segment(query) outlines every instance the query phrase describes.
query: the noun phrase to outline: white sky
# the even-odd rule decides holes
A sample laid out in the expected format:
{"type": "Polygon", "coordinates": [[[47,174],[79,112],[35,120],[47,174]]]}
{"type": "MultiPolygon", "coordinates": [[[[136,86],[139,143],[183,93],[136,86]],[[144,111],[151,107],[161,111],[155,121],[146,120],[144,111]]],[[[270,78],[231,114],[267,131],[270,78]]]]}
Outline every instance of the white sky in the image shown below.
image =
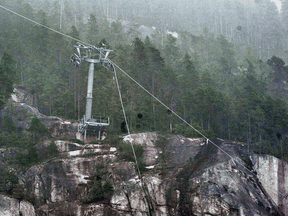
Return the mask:
{"type": "Polygon", "coordinates": [[[276,3],[277,6],[279,11],[281,10],[281,4],[280,0],[271,0],[276,3]]]}

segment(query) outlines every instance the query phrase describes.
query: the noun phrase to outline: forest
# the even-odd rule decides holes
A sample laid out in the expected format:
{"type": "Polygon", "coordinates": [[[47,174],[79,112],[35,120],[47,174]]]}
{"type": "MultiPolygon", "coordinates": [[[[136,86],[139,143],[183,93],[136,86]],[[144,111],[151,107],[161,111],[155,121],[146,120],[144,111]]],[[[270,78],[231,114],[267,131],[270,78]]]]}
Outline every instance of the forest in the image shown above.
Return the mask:
{"type": "MultiPolygon", "coordinates": [[[[35,0],[0,0],[0,5],[30,19],[77,39],[96,46],[103,46],[113,50],[110,59],[175,112],[209,138],[219,138],[244,142],[256,152],[273,154],[279,157],[288,158],[288,110],[287,65],[288,41],[286,36],[288,31],[288,0],[283,0],[281,11],[270,0],[245,0],[241,1],[221,0],[160,1],[150,0],[106,0],[43,1],[35,0]],[[143,36],[142,28],[150,29],[150,33],[143,36]]],[[[76,52],[74,46],[77,42],[15,15],[0,7],[0,109],[6,105],[15,85],[24,90],[32,97],[31,104],[46,115],[56,116],[73,121],[81,119],[85,111],[88,64],[83,63],[79,68],[75,68],[69,60],[71,55],[76,52]]],[[[124,75],[121,71],[117,71],[124,104],[131,132],[154,131],[195,137],[200,136],[181,121],[124,75]]],[[[100,65],[95,65],[93,101],[93,115],[110,116],[109,134],[120,134],[125,131],[121,125],[124,119],[113,73],[100,65]]],[[[3,129],[1,136],[9,133],[3,129]]]]}

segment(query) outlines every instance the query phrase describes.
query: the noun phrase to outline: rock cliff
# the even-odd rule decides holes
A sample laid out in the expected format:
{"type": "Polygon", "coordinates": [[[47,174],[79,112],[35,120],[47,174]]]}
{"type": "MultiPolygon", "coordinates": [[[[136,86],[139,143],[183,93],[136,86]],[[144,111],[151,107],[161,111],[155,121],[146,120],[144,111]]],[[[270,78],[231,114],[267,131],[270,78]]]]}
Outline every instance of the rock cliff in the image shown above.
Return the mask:
{"type": "MultiPolygon", "coordinates": [[[[129,136],[120,137],[114,140],[95,143],[81,144],[61,139],[65,137],[72,138],[77,125],[60,119],[56,117],[47,117],[39,114],[40,119],[49,129],[54,139],[43,140],[35,146],[41,156],[45,148],[55,144],[60,154],[25,170],[21,169],[11,162],[22,149],[13,147],[0,149],[0,173],[4,166],[9,167],[9,171],[17,174],[21,186],[28,196],[16,196],[0,195],[0,215],[20,215],[24,216],[43,215],[51,216],[68,215],[82,216],[97,215],[158,215],[200,215],[242,215],[288,215],[287,195],[288,185],[287,179],[288,173],[287,163],[269,155],[248,154],[245,144],[227,142],[219,139],[212,141],[223,150],[221,150],[210,142],[205,142],[200,138],[188,138],[174,135],[164,136],[154,133],[140,133],[129,136]],[[141,172],[141,176],[135,166],[135,162],[124,158],[120,143],[139,145],[143,146],[143,154],[138,163],[141,172]]],[[[25,109],[21,103],[15,103],[14,105],[18,111],[18,127],[28,128],[29,123],[21,114],[25,109]]],[[[28,107],[32,114],[37,116],[37,111],[28,107]]],[[[5,114],[7,109],[1,111],[0,116],[5,114]]]]}
{"type": "Polygon", "coordinates": [[[35,210],[33,205],[30,203],[26,201],[22,200],[22,201],[12,198],[2,195],[0,195],[0,215],[3,216],[26,216],[36,216],[35,210]]]}
{"type": "Polygon", "coordinates": [[[254,165],[254,168],[257,172],[258,177],[260,182],[267,192],[270,198],[282,211],[286,215],[288,215],[288,164],[285,162],[277,158],[270,155],[251,155],[251,159],[254,165]]]}
{"type": "Polygon", "coordinates": [[[135,168],[135,163],[119,160],[117,146],[112,143],[108,144],[97,144],[83,145],[65,141],[56,141],[57,146],[61,152],[61,156],[28,169],[23,178],[26,190],[35,197],[34,206],[23,200],[21,201],[1,195],[1,215],[62,215],[148,215],[262,215],[276,215],[287,214],[287,203],[285,195],[287,188],[286,178],[287,172],[287,164],[276,157],[253,154],[250,158],[245,155],[246,146],[218,141],[219,146],[233,156],[233,160],[220,150],[210,143],[204,144],[202,139],[192,139],[179,136],[169,136],[165,143],[155,145],[158,135],[154,133],[142,133],[124,137],[123,141],[141,144],[144,148],[143,158],[148,168],[140,178],[135,168]],[[107,197],[89,202],[89,190],[91,190],[91,183],[97,172],[97,164],[103,164],[101,178],[102,186],[107,179],[112,183],[113,193],[107,197]],[[249,171],[252,167],[247,166],[250,162],[253,166],[253,172],[249,171]]]}

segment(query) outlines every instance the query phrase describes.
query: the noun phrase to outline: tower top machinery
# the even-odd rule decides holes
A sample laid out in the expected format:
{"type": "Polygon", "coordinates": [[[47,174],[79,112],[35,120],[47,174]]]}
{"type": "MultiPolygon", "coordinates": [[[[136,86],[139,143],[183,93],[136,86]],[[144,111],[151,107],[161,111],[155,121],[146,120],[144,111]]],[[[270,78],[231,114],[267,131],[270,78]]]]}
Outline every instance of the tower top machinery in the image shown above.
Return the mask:
{"type": "Polygon", "coordinates": [[[93,91],[94,69],[94,63],[101,63],[105,67],[110,70],[114,71],[115,69],[113,64],[109,61],[108,56],[113,50],[103,48],[103,47],[88,46],[78,43],[75,47],[78,52],[73,54],[70,59],[75,67],[79,67],[83,61],[89,62],[89,68],[87,90],[86,105],[86,109],[85,114],[81,120],[78,126],[78,131],[76,134],[76,138],[82,140],[86,140],[88,135],[94,137],[96,136],[99,141],[104,134],[106,129],[110,125],[110,121],[109,117],[92,117],[92,103],[93,99],[92,95],[93,91]]]}

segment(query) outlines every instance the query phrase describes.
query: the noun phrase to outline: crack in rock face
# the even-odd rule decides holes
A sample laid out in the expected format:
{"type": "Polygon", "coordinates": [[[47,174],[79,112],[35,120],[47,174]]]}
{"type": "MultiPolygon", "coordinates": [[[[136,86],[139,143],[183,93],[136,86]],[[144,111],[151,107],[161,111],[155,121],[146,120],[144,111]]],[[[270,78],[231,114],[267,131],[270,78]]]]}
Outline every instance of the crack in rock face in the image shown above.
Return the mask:
{"type": "MultiPolygon", "coordinates": [[[[113,143],[107,144],[80,144],[56,139],[55,143],[60,153],[60,157],[49,160],[44,163],[33,166],[24,173],[20,174],[25,189],[34,199],[33,205],[25,200],[21,201],[0,194],[0,215],[41,215],[75,215],[79,216],[90,215],[145,215],[149,214],[162,215],[228,215],[282,215],[278,212],[287,213],[287,202],[274,192],[276,191],[286,192],[287,188],[285,181],[287,163],[271,156],[251,155],[250,159],[245,153],[245,146],[219,140],[214,142],[237,160],[237,165],[233,160],[210,143],[198,138],[187,138],[180,136],[170,136],[162,140],[163,143],[156,143],[160,136],[155,133],[142,133],[124,137],[123,141],[142,145],[144,150],[143,159],[147,171],[142,173],[142,180],[135,169],[135,163],[120,159],[118,145],[113,143]],[[257,172],[257,176],[246,169],[242,165],[249,167],[257,172]],[[112,186],[108,187],[106,181],[112,186]],[[96,199],[91,199],[95,194],[96,199]],[[110,189],[113,193],[107,193],[110,189]]],[[[6,162],[6,157],[12,157],[7,149],[0,154],[2,163],[6,162]]],[[[43,146],[49,146],[52,142],[48,140],[37,144],[38,150],[43,146]]]]}

